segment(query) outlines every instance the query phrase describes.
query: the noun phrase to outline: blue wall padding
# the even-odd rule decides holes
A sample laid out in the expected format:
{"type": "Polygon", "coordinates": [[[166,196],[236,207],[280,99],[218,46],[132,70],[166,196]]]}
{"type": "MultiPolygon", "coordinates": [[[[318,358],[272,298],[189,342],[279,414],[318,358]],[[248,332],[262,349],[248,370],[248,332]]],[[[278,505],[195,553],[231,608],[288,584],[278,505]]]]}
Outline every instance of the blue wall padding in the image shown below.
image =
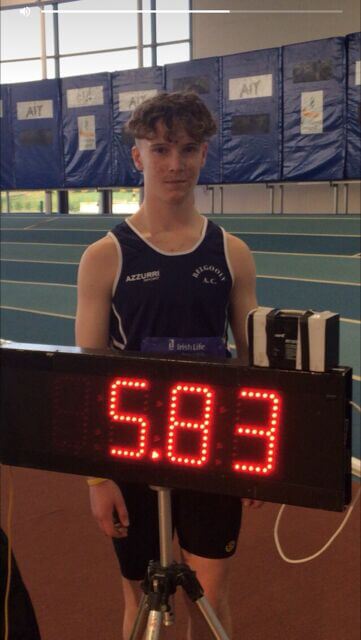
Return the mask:
{"type": "Polygon", "coordinates": [[[220,125],[221,121],[220,76],[220,62],[218,57],[211,57],[202,59],[165,65],[165,87],[167,92],[180,91],[196,91],[215,117],[218,129],[217,133],[210,139],[206,164],[201,171],[198,184],[219,184],[221,180],[220,167],[221,145],[221,138],[220,125]]]}
{"type": "Polygon", "coordinates": [[[292,45],[283,47],[284,112],[283,117],[283,179],[303,180],[329,180],[344,178],[345,149],[346,50],[344,37],[337,37],[292,45]]]}
{"type": "Polygon", "coordinates": [[[272,49],[242,53],[226,56],[222,58],[223,106],[222,135],[223,133],[222,183],[235,183],[279,180],[281,175],[281,107],[280,102],[281,80],[281,56],[279,47],[272,49]]]}
{"type": "Polygon", "coordinates": [[[12,126],[14,134],[14,161],[15,185],[17,189],[28,188],[58,188],[64,186],[63,155],[61,137],[61,110],[60,87],[57,80],[43,80],[34,82],[14,84],[10,87],[12,110],[12,126]]]}
{"type": "Polygon", "coordinates": [[[152,93],[189,89],[197,91],[214,114],[219,124],[219,132],[210,141],[207,162],[200,175],[199,184],[225,184],[249,182],[270,182],[280,180],[323,180],[360,179],[361,129],[361,85],[356,82],[361,64],[361,33],[353,33],[346,38],[336,37],[277,48],[195,60],[167,65],[68,78],[2,85],[3,116],[0,120],[1,145],[0,168],[0,189],[29,189],[140,186],[144,183],[142,174],[135,169],[131,156],[132,139],[125,135],[124,126],[135,106],[152,93]],[[68,104],[67,94],[70,90],[73,99],[81,104],[68,104]],[[96,91],[100,92],[102,100],[96,99],[96,91]]]}
{"type": "Polygon", "coordinates": [[[111,145],[112,133],[111,73],[100,73],[90,75],[61,79],[64,160],[65,170],[65,186],[74,188],[85,187],[106,187],[111,185],[112,181],[111,145]]]}
{"type": "Polygon", "coordinates": [[[350,34],[347,38],[348,74],[347,99],[347,139],[346,162],[346,178],[353,179],[361,179],[361,32],[350,34]]]}
{"type": "Polygon", "coordinates": [[[146,99],[154,94],[162,92],[163,88],[163,67],[148,67],[116,72],[112,74],[113,114],[113,143],[112,147],[113,173],[113,185],[135,187],[143,184],[143,175],[135,167],[130,154],[133,141],[124,131],[125,125],[135,107],[146,99]]]}
{"type": "Polygon", "coordinates": [[[8,85],[2,85],[0,88],[1,112],[0,125],[0,189],[5,190],[15,188],[14,173],[14,167],[12,121],[11,114],[10,91],[8,85]]]}

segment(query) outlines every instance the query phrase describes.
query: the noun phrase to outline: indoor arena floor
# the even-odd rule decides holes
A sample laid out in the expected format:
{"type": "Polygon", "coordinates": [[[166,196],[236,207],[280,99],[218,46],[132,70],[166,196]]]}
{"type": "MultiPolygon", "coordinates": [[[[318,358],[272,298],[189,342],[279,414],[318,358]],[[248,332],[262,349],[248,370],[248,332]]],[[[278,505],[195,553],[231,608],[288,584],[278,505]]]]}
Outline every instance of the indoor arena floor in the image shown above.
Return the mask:
{"type": "MultiPolygon", "coordinates": [[[[14,488],[14,507],[11,534],[15,554],[35,607],[43,640],[120,640],[123,605],[119,573],[109,540],[99,532],[90,514],[86,484],[82,477],[39,471],[4,467],[2,481],[2,527],[8,531],[6,519],[10,483],[14,488]]],[[[231,606],[234,619],[234,640],[359,640],[360,616],[359,500],[343,531],[328,550],[313,561],[302,564],[287,564],[278,556],[273,537],[274,524],[281,505],[267,503],[259,510],[245,510],[242,529],[232,576],[231,606]]],[[[355,216],[265,216],[224,215],[211,218],[245,241],[252,250],[256,261],[258,302],[264,306],[298,309],[332,310],[340,313],[340,364],[353,367],[353,399],[360,406],[360,220],[355,216]]],[[[14,341],[74,345],[74,327],[77,264],[85,248],[121,220],[119,216],[41,216],[19,215],[1,215],[1,337],[14,341]]],[[[286,554],[294,559],[309,556],[323,546],[342,521],[344,514],[287,506],[280,525],[280,539],[286,554]]],[[[176,626],[167,637],[185,640],[185,608],[178,595],[178,614],[176,626]]],[[[359,414],[354,410],[354,455],[359,457],[361,431],[359,414]]],[[[360,485],[356,479],[353,485],[354,496],[359,491],[360,485]]]]}

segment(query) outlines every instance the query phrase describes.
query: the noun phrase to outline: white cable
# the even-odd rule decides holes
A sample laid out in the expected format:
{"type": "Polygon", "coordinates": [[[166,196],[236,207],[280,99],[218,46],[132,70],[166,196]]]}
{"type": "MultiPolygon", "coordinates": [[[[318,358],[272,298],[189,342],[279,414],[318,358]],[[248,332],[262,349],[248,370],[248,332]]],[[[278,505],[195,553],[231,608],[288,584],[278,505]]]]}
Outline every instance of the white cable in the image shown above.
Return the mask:
{"type": "Polygon", "coordinates": [[[361,409],[360,404],[359,406],[356,402],[350,401],[350,403],[357,411],[361,413],[361,409]]]}
{"type": "Polygon", "coordinates": [[[318,551],[309,557],[297,559],[292,559],[287,557],[284,553],[281,547],[279,540],[279,535],[278,531],[279,525],[283,511],[286,505],[282,505],[278,514],[275,525],[274,530],[274,538],[277,549],[282,559],[286,562],[294,564],[298,564],[307,562],[312,560],[316,558],[322,554],[332,543],[342,530],[346,524],[361,493],[361,489],[360,488],[354,500],[350,506],[347,513],[340,526],[324,546],[318,551]]]}
{"type": "MultiPolygon", "coordinates": [[[[305,558],[295,559],[288,558],[283,551],[279,539],[279,525],[281,517],[286,506],[284,503],[281,507],[276,520],[274,530],[274,536],[275,544],[280,556],[285,562],[295,564],[305,563],[314,559],[321,555],[332,543],[343,529],[346,524],[361,493],[361,488],[357,494],[353,502],[350,506],[346,515],[340,526],[323,547],[311,556],[305,558]]],[[[350,404],[358,411],[361,412],[361,407],[356,403],[350,400],[350,404]]]]}

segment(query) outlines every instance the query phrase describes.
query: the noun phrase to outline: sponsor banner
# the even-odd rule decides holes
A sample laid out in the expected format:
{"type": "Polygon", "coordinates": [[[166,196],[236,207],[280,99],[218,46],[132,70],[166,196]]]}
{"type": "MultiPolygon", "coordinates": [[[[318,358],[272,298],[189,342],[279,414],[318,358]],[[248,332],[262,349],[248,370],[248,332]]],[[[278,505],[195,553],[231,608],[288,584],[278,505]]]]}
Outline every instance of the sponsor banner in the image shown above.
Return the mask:
{"type": "Polygon", "coordinates": [[[162,337],[158,338],[150,337],[142,338],[141,347],[141,351],[148,353],[173,353],[199,355],[210,355],[214,356],[227,357],[227,350],[225,340],[219,337],[180,338],[176,337],[162,337]]]}
{"type": "Polygon", "coordinates": [[[67,97],[67,108],[79,108],[84,107],[104,105],[104,97],[103,86],[99,86],[87,87],[68,89],[66,93],[67,97]]]}
{"type": "Polygon", "coordinates": [[[123,92],[119,93],[119,112],[128,111],[133,111],[136,107],[142,103],[147,99],[154,97],[158,94],[158,89],[148,89],[150,90],[131,91],[123,92]]]}
{"type": "Polygon", "coordinates": [[[79,146],[79,151],[96,150],[96,144],[95,121],[95,116],[91,115],[87,116],[82,116],[77,118],[78,124],[79,146]]]}
{"type": "Polygon", "coordinates": [[[318,134],[323,132],[323,91],[314,91],[312,92],[302,92],[301,97],[301,134],[318,134]]]}
{"type": "Polygon", "coordinates": [[[251,76],[245,77],[233,78],[229,79],[229,100],[236,100],[260,98],[272,96],[273,86],[273,81],[272,74],[267,74],[263,75],[251,76]]]}
{"type": "Polygon", "coordinates": [[[17,102],[17,120],[29,120],[36,119],[53,118],[53,100],[38,100],[36,101],[31,101],[17,102]]]}

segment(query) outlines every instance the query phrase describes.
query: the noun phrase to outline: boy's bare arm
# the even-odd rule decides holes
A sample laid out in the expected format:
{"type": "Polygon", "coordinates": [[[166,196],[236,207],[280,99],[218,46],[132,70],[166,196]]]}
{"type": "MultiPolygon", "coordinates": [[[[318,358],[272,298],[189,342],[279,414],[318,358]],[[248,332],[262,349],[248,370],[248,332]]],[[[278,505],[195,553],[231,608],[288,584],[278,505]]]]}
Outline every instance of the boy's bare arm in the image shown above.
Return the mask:
{"type": "MultiPolygon", "coordinates": [[[[245,243],[234,236],[227,234],[229,256],[234,278],[234,282],[231,294],[230,319],[230,323],[236,344],[238,356],[244,365],[248,364],[248,348],[246,334],[246,319],[249,311],[257,307],[256,288],[256,274],[254,262],[251,252],[245,243]]],[[[250,499],[243,499],[242,501],[245,506],[258,507],[262,506],[263,502],[250,499]]]]}
{"type": "Polygon", "coordinates": [[[243,364],[248,364],[248,349],[246,335],[246,321],[247,315],[251,309],[257,308],[256,287],[256,274],[254,261],[251,252],[245,243],[234,236],[227,234],[229,259],[233,270],[234,282],[231,294],[230,303],[230,323],[233,335],[236,343],[237,353],[243,364]]]}
{"type": "Polygon", "coordinates": [[[84,348],[107,348],[109,341],[109,321],[111,306],[113,282],[117,271],[118,258],[115,244],[111,238],[105,237],[88,247],[81,258],[78,273],[76,322],[75,327],[77,345],[84,348]]]}
{"type": "MultiPolygon", "coordinates": [[[[83,255],[79,266],[78,277],[76,321],[75,328],[77,346],[85,348],[107,348],[109,343],[109,320],[111,307],[113,282],[118,268],[118,254],[114,243],[111,238],[106,237],[89,246],[83,255]]],[[[93,480],[89,486],[91,510],[100,528],[106,535],[119,538],[127,535],[128,519],[127,509],[120,489],[113,481],[104,479],[95,484],[93,480]],[[115,511],[118,517],[119,525],[115,525],[113,517],[115,511]]]]}

